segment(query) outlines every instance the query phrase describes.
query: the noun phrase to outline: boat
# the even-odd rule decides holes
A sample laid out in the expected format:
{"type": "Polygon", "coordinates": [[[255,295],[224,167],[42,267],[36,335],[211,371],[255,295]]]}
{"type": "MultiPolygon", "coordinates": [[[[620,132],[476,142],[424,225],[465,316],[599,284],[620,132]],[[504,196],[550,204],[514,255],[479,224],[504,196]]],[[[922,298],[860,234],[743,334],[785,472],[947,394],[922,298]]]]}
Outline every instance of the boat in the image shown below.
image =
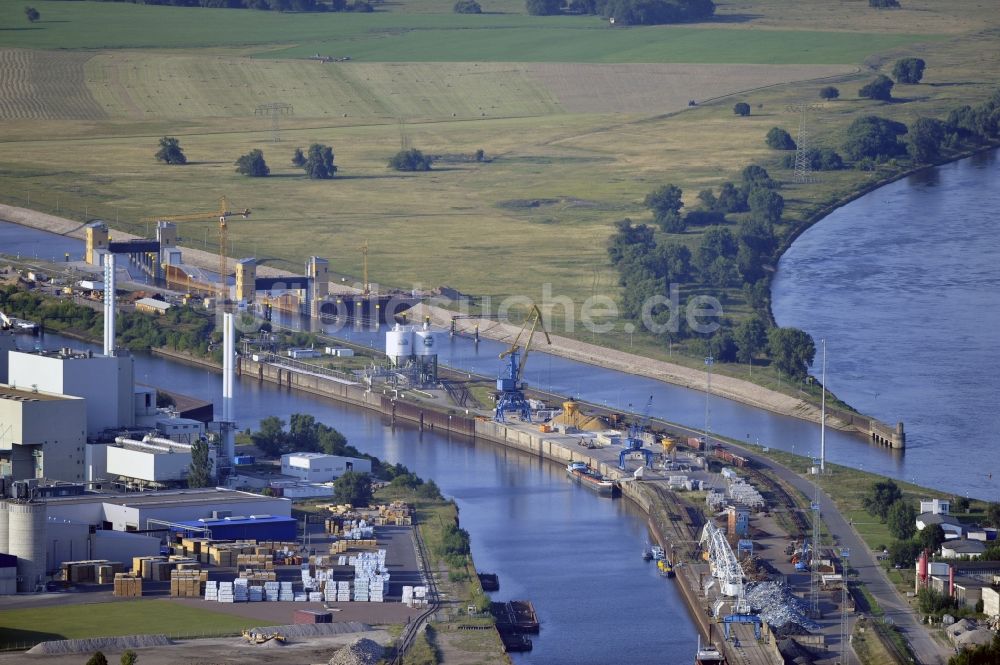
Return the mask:
{"type": "Polygon", "coordinates": [[[653,556],[651,551],[647,549],[644,549],[642,553],[642,557],[644,561],[648,561],[652,560],[653,556]]]}
{"type": "Polygon", "coordinates": [[[566,468],[568,476],[572,478],[578,483],[595,491],[601,496],[614,496],[615,483],[599,472],[589,467],[586,463],[580,462],[571,462],[566,468]]]}
{"type": "Polygon", "coordinates": [[[651,546],[651,556],[653,560],[658,562],[666,559],[665,552],[663,548],[657,545],[651,546]]]}

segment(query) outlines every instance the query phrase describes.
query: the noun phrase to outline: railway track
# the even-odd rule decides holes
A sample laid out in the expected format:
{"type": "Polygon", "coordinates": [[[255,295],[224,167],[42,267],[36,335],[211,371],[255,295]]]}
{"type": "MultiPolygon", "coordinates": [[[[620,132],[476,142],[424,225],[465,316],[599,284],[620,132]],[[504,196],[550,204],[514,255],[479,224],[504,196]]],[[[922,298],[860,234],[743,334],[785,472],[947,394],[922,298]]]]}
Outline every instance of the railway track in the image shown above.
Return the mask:
{"type": "Polygon", "coordinates": [[[417,618],[406,625],[396,647],[394,657],[391,661],[392,665],[401,665],[408,650],[427,621],[441,606],[439,601],[438,591],[433,572],[429,565],[430,559],[425,544],[420,534],[418,524],[413,524],[413,531],[420,565],[425,577],[431,602],[426,610],[420,614],[417,618]]]}

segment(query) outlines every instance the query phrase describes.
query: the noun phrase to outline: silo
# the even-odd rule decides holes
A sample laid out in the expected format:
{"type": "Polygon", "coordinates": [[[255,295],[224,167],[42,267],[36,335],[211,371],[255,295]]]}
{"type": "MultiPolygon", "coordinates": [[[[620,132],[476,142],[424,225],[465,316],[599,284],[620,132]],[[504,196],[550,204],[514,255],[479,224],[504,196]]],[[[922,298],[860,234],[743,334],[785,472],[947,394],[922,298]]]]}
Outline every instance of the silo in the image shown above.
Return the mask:
{"type": "Polygon", "coordinates": [[[414,331],[413,348],[413,353],[418,356],[428,356],[437,355],[437,338],[436,333],[426,328],[414,331]]]}
{"type": "Polygon", "coordinates": [[[9,537],[8,539],[9,520],[8,505],[6,500],[0,500],[0,553],[9,553],[9,537]]]}
{"type": "Polygon", "coordinates": [[[394,365],[398,365],[413,355],[413,330],[408,326],[402,326],[398,324],[391,330],[387,331],[386,336],[386,354],[394,365]]]}
{"type": "Polygon", "coordinates": [[[40,502],[10,501],[8,505],[9,529],[9,554],[17,557],[18,591],[34,591],[37,582],[46,574],[46,503],[40,502]]]}

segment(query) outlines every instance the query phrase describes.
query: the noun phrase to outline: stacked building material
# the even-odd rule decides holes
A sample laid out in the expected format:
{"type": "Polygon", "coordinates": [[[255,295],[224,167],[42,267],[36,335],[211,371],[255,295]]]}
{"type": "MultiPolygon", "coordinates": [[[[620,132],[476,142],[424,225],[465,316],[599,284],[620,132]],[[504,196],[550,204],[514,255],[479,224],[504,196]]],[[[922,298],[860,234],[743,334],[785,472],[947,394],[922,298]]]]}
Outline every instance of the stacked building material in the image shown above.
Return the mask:
{"type": "Polygon", "coordinates": [[[234,592],[234,586],[233,582],[220,582],[218,585],[217,600],[221,603],[235,603],[234,592]]]}
{"type": "Polygon", "coordinates": [[[124,565],[120,562],[114,562],[106,560],[86,560],[80,561],[64,562],[61,566],[61,575],[63,580],[76,584],[112,584],[117,573],[125,572],[124,565]]]}
{"type": "Polygon", "coordinates": [[[116,597],[142,597],[142,578],[128,573],[116,573],[113,582],[113,595],[116,597]]]}
{"type": "Polygon", "coordinates": [[[248,602],[261,602],[265,600],[264,587],[252,585],[248,587],[248,602]]]}
{"type": "Polygon", "coordinates": [[[248,580],[253,585],[259,585],[264,582],[272,582],[277,579],[277,575],[276,571],[272,570],[263,571],[259,570],[248,569],[246,570],[240,570],[238,574],[240,578],[248,580]]]}
{"type": "Polygon", "coordinates": [[[236,558],[236,566],[240,568],[248,568],[260,570],[274,570],[274,557],[273,553],[265,553],[263,554],[239,554],[236,558]]]}
{"type": "Polygon", "coordinates": [[[264,599],[266,601],[279,601],[280,585],[278,581],[269,581],[264,583],[263,587],[264,599]]]}
{"type": "Polygon", "coordinates": [[[248,590],[249,584],[246,579],[238,578],[233,581],[233,596],[234,602],[249,602],[249,592],[248,590]]]}
{"type": "Polygon", "coordinates": [[[375,552],[362,552],[353,558],[355,570],[354,589],[354,600],[360,602],[383,602],[389,576],[385,569],[385,561],[386,551],[382,549],[375,552]]]}
{"type": "Polygon", "coordinates": [[[207,601],[218,602],[218,581],[207,581],[205,585],[205,594],[204,599],[207,601]]]}
{"type": "Polygon", "coordinates": [[[174,597],[201,597],[206,594],[207,571],[191,570],[173,570],[170,574],[170,595],[174,597]]]}
{"type": "Polygon", "coordinates": [[[295,601],[292,585],[292,582],[288,581],[289,582],[282,581],[280,584],[278,601],[295,601]]]}

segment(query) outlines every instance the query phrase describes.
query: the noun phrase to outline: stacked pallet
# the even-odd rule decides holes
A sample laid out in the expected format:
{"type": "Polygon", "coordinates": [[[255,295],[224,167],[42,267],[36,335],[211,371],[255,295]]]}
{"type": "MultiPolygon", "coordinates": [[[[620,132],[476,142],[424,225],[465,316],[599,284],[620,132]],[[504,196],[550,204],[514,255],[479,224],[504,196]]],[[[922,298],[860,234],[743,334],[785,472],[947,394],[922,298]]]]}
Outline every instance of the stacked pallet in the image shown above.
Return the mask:
{"type": "Polygon", "coordinates": [[[280,586],[278,581],[269,581],[264,583],[263,587],[264,601],[279,601],[280,586]]]}
{"type": "Polygon", "coordinates": [[[246,579],[238,578],[233,581],[233,598],[234,602],[249,602],[249,583],[246,579]]]}
{"type": "Polygon", "coordinates": [[[262,583],[267,582],[274,582],[277,578],[277,574],[274,570],[262,571],[249,569],[239,571],[239,577],[247,580],[253,585],[258,586],[262,583]]]}
{"type": "Polygon", "coordinates": [[[170,595],[173,597],[201,597],[206,594],[207,571],[193,570],[175,570],[170,572],[170,595]]]}
{"type": "Polygon", "coordinates": [[[112,594],[116,597],[142,597],[142,578],[128,573],[116,573],[113,580],[114,589],[112,594]]]}
{"type": "Polygon", "coordinates": [[[264,588],[261,586],[256,586],[252,585],[248,587],[248,602],[261,602],[265,600],[264,595],[264,588]]]}
{"type": "Polygon", "coordinates": [[[234,588],[234,582],[221,582],[218,584],[217,601],[221,603],[235,603],[234,588]]]}
{"type": "Polygon", "coordinates": [[[218,581],[207,581],[205,585],[205,595],[204,597],[206,601],[218,602],[218,581]]]}
{"type": "Polygon", "coordinates": [[[182,562],[188,564],[193,562],[188,558],[169,560],[164,556],[146,557],[134,557],[132,563],[132,571],[144,579],[152,581],[169,581],[171,573],[182,562]]]}
{"type": "Polygon", "coordinates": [[[263,570],[273,570],[275,565],[274,560],[274,555],[270,553],[264,554],[239,554],[236,558],[236,567],[263,570]]]}
{"type": "Polygon", "coordinates": [[[284,582],[280,582],[280,586],[278,600],[281,601],[291,601],[295,600],[295,599],[292,587],[292,582],[286,582],[282,581],[284,582]]]}
{"type": "Polygon", "coordinates": [[[65,562],[61,565],[62,579],[75,584],[113,584],[115,574],[124,572],[124,565],[120,562],[113,562],[106,560],[88,560],[84,561],[65,562]]]}
{"type": "Polygon", "coordinates": [[[403,502],[394,502],[388,505],[378,505],[378,515],[375,519],[375,524],[380,525],[390,525],[403,526],[412,524],[412,515],[411,507],[407,504],[403,502]]]}

